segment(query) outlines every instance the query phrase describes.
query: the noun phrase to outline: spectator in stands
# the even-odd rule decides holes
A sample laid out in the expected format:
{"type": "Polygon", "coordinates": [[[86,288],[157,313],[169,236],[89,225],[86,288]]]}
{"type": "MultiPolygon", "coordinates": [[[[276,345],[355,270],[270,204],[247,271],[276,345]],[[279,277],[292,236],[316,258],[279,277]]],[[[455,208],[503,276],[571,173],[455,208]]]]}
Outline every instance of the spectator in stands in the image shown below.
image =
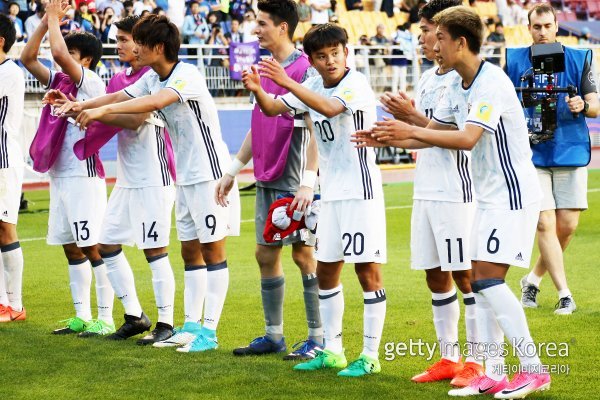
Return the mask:
{"type": "Polygon", "coordinates": [[[134,15],[134,10],[133,1],[129,0],[127,0],[123,2],[124,9],[123,14],[123,18],[125,17],[134,15]]]}
{"type": "MultiPolygon", "coordinates": [[[[37,1],[35,5],[35,13],[28,18],[25,22],[25,30],[28,37],[30,37],[37,28],[45,14],[45,7],[41,1],[37,1]]],[[[44,37],[47,38],[47,36],[44,37]]]]}
{"type": "Polygon", "coordinates": [[[101,23],[99,18],[97,14],[89,12],[89,3],[84,2],[80,2],[77,10],[75,14],[74,20],[79,24],[84,31],[89,32],[97,36],[99,32],[101,23]]]}
{"type": "MultiPolygon", "coordinates": [[[[200,15],[200,5],[198,1],[191,1],[189,6],[190,10],[190,15],[185,16],[182,31],[185,44],[198,45],[205,44],[211,34],[210,29],[205,19],[200,15]]],[[[188,55],[197,55],[197,48],[188,48],[188,55]]]]}
{"type": "MultiPolygon", "coordinates": [[[[565,71],[555,74],[555,85],[561,87],[572,85],[577,88],[577,95],[571,97],[564,93],[559,94],[556,103],[556,129],[552,139],[532,145],[533,163],[536,167],[543,195],[537,233],[540,256],[531,272],[521,279],[522,296],[521,301],[524,307],[538,308],[537,297],[543,275],[548,272],[558,291],[558,301],[554,313],[558,315],[569,315],[577,308],[567,284],[563,254],[574,234],[579,221],[580,213],[587,208],[587,165],[590,160],[590,140],[586,117],[595,118],[600,114],[600,106],[592,63],[592,51],[587,49],[577,49],[563,46],[565,71]]],[[[555,43],[558,28],[555,9],[547,3],[538,3],[529,11],[529,28],[534,44],[555,43]]],[[[506,49],[506,70],[515,87],[522,86],[521,77],[531,72],[530,47],[506,49]]],[[[525,109],[529,130],[540,131],[536,127],[542,117],[536,107],[525,109]]],[[[547,86],[545,75],[535,75],[535,87],[547,86]]]]}
{"type": "Polygon", "coordinates": [[[393,45],[401,47],[398,49],[394,49],[391,54],[397,57],[391,58],[392,72],[392,78],[391,91],[394,93],[398,93],[398,91],[406,92],[407,82],[407,75],[408,67],[411,63],[412,56],[414,51],[414,46],[410,29],[410,23],[409,22],[398,26],[391,40],[393,45]]]}
{"type": "Polygon", "coordinates": [[[299,22],[306,22],[310,21],[311,17],[311,8],[309,4],[308,5],[308,0],[300,0],[297,6],[297,10],[299,19],[299,22]]]}
{"type": "MultiPolygon", "coordinates": [[[[386,84],[386,77],[384,77],[384,71],[388,60],[384,56],[388,54],[388,50],[385,48],[378,48],[371,51],[373,64],[372,74],[374,78],[374,86],[382,89],[386,84]]],[[[385,26],[382,24],[378,24],[376,28],[376,35],[370,38],[370,41],[373,46],[389,46],[390,41],[385,34],[385,26]]]]}
{"type": "Polygon", "coordinates": [[[100,34],[102,43],[109,43],[109,33],[112,25],[115,20],[115,13],[112,7],[106,7],[103,12],[102,22],[100,28],[100,34]]]}
{"type": "Polygon", "coordinates": [[[124,13],[124,5],[122,1],[116,0],[105,0],[103,1],[98,1],[96,5],[98,10],[106,14],[107,8],[112,8],[112,13],[111,20],[118,21],[124,13]]]}
{"type": "Polygon", "coordinates": [[[133,11],[134,15],[142,16],[141,15],[144,10],[145,11],[151,12],[156,6],[155,2],[152,0],[138,0],[134,2],[133,7],[133,11]]]}
{"type": "Polygon", "coordinates": [[[415,5],[410,8],[409,13],[409,21],[411,24],[418,23],[420,19],[419,14],[420,9],[424,7],[427,3],[427,0],[419,0],[415,5]]]}
{"type": "Polygon", "coordinates": [[[240,30],[240,21],[237,19],[232,19],[231,22],[230,32],[225,33],[225,37],[228,39],[229,43],[241,43],[242,41],[242,34],[240,30]]]}
{"type": "Polygon", "coordinates": [[[258,39],[254,33],[257,24],[256,21],[256,15],[253,9],[249,9],[245,14],[242,22],[240,26],[240,29],[242,33],[243,42],[245,43],[257,41],[258,39]]]}
{"type": "Polygon", "coordinates": [[[151,12],[152,14],[160,16],[167,16],[167,12],[161,7],[155,7],[151,12]]]}
{"type": "Polygon", "coordinates": [[[10,2],[8,8],[8,17],[12,22],[16,32],[16,41],[22,41],[26,39],[26,34],[24,30],[23,21],[17,16],[20,12],[20,6],[15,2],[10,2]]]}
{"type": "Polygon", "coordinates": [[[503,24],[500,22],[495,23],[494,31],[490,33],[486,39],[485,44],[487,46],[493,47],[492,51],[487,56],[485,61],[489,61],[494,64],[499,65],[501,64],[502,49],[504,48],[506,40],[503,31],[503,24]]]}
{"type": "Polygon", "coordinates": [[[252,0],[231,0],[230,3],[229,13],[231,18],[240,21],[242,20],[247,10],[252,9],[252,0]]]}
{"type": "Polygon", "coordinates": [[[364,7],[363,8],[363,4],[362,0],[345,0],[346,7],[347,11],[362,11],[364,7]]]}
{"type": "Polygon", "coordinates": [[[527,24],[527,20],[523,21],[523,9],[517,1],[513,0],[507,0],[508,10],[505,20],[502,21],[504,26],[508,26],[523,25],[527,24]]]}
{"type": "Polygon", "coordinates": [[[331,0],[310,0],[311,14],[311,22],[312,26],[327,23],[329,22],[329,11],[331,8],[331,0]]]}

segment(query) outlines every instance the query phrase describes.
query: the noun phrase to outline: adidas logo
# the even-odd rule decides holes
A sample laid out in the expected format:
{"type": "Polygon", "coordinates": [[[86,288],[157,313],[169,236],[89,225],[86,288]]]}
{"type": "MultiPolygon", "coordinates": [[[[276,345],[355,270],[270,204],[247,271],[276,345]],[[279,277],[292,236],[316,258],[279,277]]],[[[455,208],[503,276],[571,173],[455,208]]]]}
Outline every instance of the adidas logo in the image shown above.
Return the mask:
{"type": "Polygon", "coordinates": [[[8,217],[8,212],[6,209],[3,213],[4,218],[5,217],[8,217]]]}
{"type": "Polygon", "coordinates": [[[522,255],[520,251],[515,258],[518,261],[524,261],[522,255]]]}
{"type": "Polygon", "coordinates": [[[459,106],[457,105],[452,108],[452,113],[458,113],[459,111],[459,106]]]}
{"type": "Polygon", "coordinates": [[[380,252],[378,249],[375,253],[375,257],[380,257],[380,252]]]}

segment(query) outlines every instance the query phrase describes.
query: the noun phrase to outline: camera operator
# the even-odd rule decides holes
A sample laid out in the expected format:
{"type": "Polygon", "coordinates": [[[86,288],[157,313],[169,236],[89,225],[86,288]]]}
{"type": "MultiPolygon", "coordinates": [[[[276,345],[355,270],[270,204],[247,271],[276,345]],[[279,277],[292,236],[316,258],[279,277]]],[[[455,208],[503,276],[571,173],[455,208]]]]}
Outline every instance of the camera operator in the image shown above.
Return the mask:
{"type": "MultiPolygon", "coordinates": [[[[532,140],[533,162],[536,167],[544,195],[537,230],[540,256],[533,270],[521,280],[522,294],[521,304],[525,307],[537,307],[536,299],[543,274],[548,271],[558,291],[559,300],[556,306],[555,314],[563,315],[572,313],[576,307],[567,284],[563,255],[576,229],[581,211],[587,209],[587,168],[591,154],[589,133],[585,117],[597,117],[600,107],[596,86],[591,66],[592,54],[590,50],[563,47],[565,68],[564,72],[553,74],[556,87],[566,88],[572,84],[578,92],[570,97],[565,93],[558,93],[556,102],[552,112],[556,113],[556,130],[538,143],[532,140]]],[[[558,29],[555,10],[548,4],[542,3],[533,7],[529,12],[529,29],[535,45],[540,44],[555,43],[558,29]]],[[[521,77],[531,73],[532,67],[529,48],[506,49],[506,71],[516,88],[522,86],[521,77]]],[[[526,108],[528,123],[531,132],[539,132],[537,121],[545,116],[526,108]]],[[[535,87],[542,88],[546,86],[546,75],[536,75],[534,77],[535,87]]]]}

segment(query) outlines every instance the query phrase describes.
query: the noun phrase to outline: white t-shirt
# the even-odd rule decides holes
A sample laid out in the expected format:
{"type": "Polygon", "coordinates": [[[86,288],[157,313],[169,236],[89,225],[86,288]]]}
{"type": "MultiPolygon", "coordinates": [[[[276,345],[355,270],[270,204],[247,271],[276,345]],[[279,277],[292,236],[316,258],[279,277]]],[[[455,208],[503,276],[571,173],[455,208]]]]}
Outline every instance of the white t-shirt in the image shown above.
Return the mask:
{"type": "MultiPolygon", "coordinates": [[[[145,122],[135,131],[124,129],[118,133],[116,187],[133,188],[167,186],[171,184],[171,178],[168,168],[168,163],[165,127],[166,123],[160,119],[157,114],[150,118],[158,124],[145,122]]],[[[131,67],[124,72],[131,75],[131,67]]]]}
{"type": "MultiPolygon", "coordinates": [[[[470,166],[470,151],[452,150],[436,147],[418,150],[413,199],[424,200],[459,202],[469,203],[473,200],[472,191],[472,184],[470,166]]],[[[416,109],[432,119],[433,112],[448,85],[457,77],[457,73],[453,70],[441,75],[437,73],[437,68],[431,68],[422,75],[417,87],[416,109]]]]}
{"type": "MultiPolygon", "coordinates": [[[[319,11],[312,7],[311,8],[311,24],[324,24],[329,22],[329,10],[331,9],[326,9],[319,11]]],[[[330,5],[332,1],[328,0],[310,0],[311,7],[313,5],[319,6],[330,5]]]]}
{"type": "Polygon", "coordinates": [[[483,62],[472,84],[465,90],[460,75],[450,84],[434,113],[434,118],[437,122],[455,125],[462,131],[467,124],[480,126],[485,130],[471,152],[472,168],[474,185],[479,208],[491,208],[513,210],[521,209],[541,199],[541,192],[536,171],[533,165],[525,117],[511,81],[502,69],[488,62],[483,62]]]}
{"type": "Polygon", "coordinates": [[[309,112],[313,123],[319,152],[319,168],[322,200],[327,201],[354,199],[370,199],[383,197],[381,174],[375,162],[375,150],[370,148],[357,149],[351,141],[351,135],[358,130],[371,128],[376,120],[376,99],[369,83],[364,75],[354,70],[349,70],[336,87],[325,88],[321,76],[310,77],[302,85],[324,97],[337,99],[345,106],[346,111],[330,119],[309,108],[291,93],[286,94],[280,98],[295,114],[309,112]]]}
{"type": "Polygon", "coordinates": [[[7,59],[0,64],[0,169],[16,166],[22,166],[23,160],[23,156],[17,138],[21,133],[20,129],[23,115],[24,105],[24,75],[22,69],[15,64],[12,60],[7,59]]]}
{"type": "MultiPolygon", "coordinates": [[[[62,145],[60,153],[55,162],[48,172],[52,177],[73,177],[77,176],[90,177],[96,176],[96,168],[94,158],[90,157],[84,160],[79,160],[75,155],[73,149],[75,143],[84,137],[85,132],[69,122],[62,145]]],[[[105,85],[101,78],[94,72],[82,66],[82,74],[80,82],[77,85],[78,89],[76,98],[79,103],[105,94],[105,85]]],[[[50,70],[50,78],[47,86],[50,87],[52,80],[58,71],[50,70]]]]}
{"type": "Polygon", "coordinates": [[[165,80],[161,80],[157,73],[151,70],[134,84],[124,89],[125,93],[133,98],[154,94],[165,88],[172,90],[178,95],[179,101],[157,111],[161,118],[167,122],[167,127],[173,144],[176,162],[177,178],[177,185],[187,185],[214,180],[218,180],[227,169],[231,161],[227,146],[223,140],[217,111],[214,101],[207,88],[205,79],[194,65],[182,62],[178,62],[165,80]]]}

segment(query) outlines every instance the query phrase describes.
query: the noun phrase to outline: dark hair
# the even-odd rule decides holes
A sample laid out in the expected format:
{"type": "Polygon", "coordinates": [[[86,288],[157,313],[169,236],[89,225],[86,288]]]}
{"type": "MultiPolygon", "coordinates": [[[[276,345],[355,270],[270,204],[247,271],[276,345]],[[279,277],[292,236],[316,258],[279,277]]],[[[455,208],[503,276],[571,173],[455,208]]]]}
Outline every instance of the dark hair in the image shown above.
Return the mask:
{"type": "Polygon", "coordinates": [[[288,26],[288,36],[291,41],[295,31],[299,20],[296,2],[292,0],[259,0],[257,6],[258,10],[268,14],[276,26],[285,22],[288,26]]]}
{"type": "Polygon", "coordinates": [[[451,38],[455,40],[461,37],[465,38],[468,47],[471,52],[475,54],[479,54],[482,44],[484,27],[480,17],[473,11],[469,8],[464,6],[455,6],[440,12],[434,17],[433,22],[446,28],[451,38]]]}
{"type": "Polygon", "coordinates": [[[439,12],[451,7],[462,5],[462,0],[432,0],[419,10],[418,15],[419,18],[424,18],[429,21],[432,21],[434,16],[439,13],[439,12]]]}
{"type": "Polygon", "coordinates": [[[188,7],[191,8],[194,4],[199,5],[200,5],[199,1],[195,0],[193,0],[188,3],[188,7]]]}
{"type": "Polygon", "coordinates": [[[0,14],[0,37],[4,37],[4,44],[2,49],[5,54],[10,50],[14,43],[16,39],[16,30],[12,21],[7,15],[0,14]]]}
{"type": "Polygon", "coordinates": [[[346,31],[342,28],[336,25],[329,23],[313,26],[305,35],[303,41],[304,52],[310,57],[315,52],[326,47],[332,47],[340,44],[344,47],[346,46],[348,39],[346,31]]]}
{"type": "Polygon", "coordinates": [[[19,4],[13,1],[14,2],[10,2],[8,5],[8,8],[9,10],[12,5],[17,5],[15,6],[19,7],[19,11],[20,9],[20,8],[19,4]]]}
{"type": "Polygon", "coordinates": [[[536,15],[541,15],[547,13],[551,13],[554,18],[555,23],[556,21],[556,12],[555,10],[550,4],[546,3],[540,3],[535,5],[529,10],[528,15],[528,23],[530,26],[531,22],[531,15],[536,12],[536,15]]]}
{"type": "Polygon", "coordinates": [[[133,1],[129,0],[125,0],[124,2],[123,0],[123,6],[124,8],[133,7],[133,1]]]}
{"type": "Polygon", "coordinates": [[[88,32],[71,32],[64,37],[65,42],[68,49],[78,50],[81,58],[87,57],[91,57],[90,67],[91,71],[95,69],[102,55],[102,43],[92,34],[88,32]]]}
{"type": "Polygon", "coordinates": [[[135,15],[131,15],[124,18],[114,23],[115,25],[118,29],[128,33],[132,33],[134,25],[140,20],[140,17],[135,15]]]}
{"type": "Polygon", "coordinates": [[[132,31],[133,38],[136,43],[153,49],[160,45],[164,45],[164,54],[167,61],[172,62],[178,61],[178,54],[180,47],[179,31],[175,25],[165,16],[160,16],[152,14],[148,14],[141,18],[132,31]]]}

